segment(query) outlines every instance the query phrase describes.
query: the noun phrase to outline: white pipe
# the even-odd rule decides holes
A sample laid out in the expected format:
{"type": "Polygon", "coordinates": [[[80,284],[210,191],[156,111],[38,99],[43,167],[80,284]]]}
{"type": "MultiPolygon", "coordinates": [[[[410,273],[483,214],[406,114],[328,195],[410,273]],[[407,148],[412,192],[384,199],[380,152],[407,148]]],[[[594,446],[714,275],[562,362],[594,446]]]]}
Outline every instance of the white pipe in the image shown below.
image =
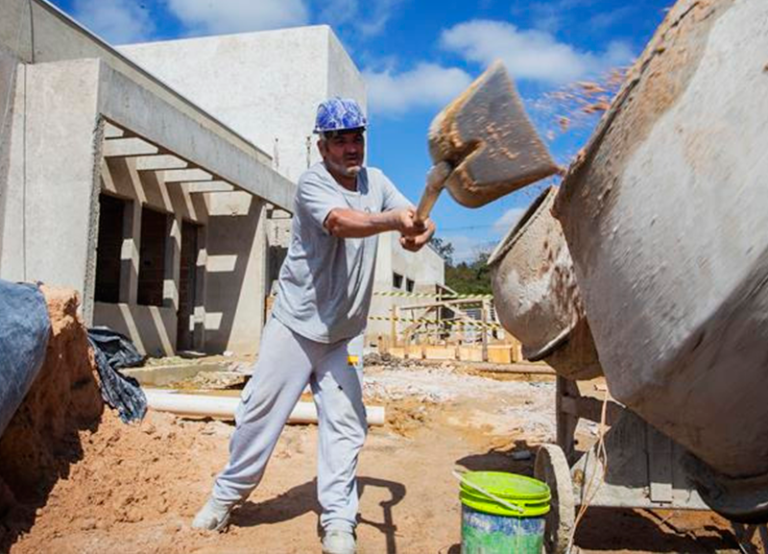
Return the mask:
{"type": "MultiPolygon", "coordinates": [[[[212,417],[226,419],[233,419],[236,408],[240,401],[239,397],[182,394],[159,389],[144,389],[149,408],[158,411],[170,412],[179,415],[205,417],[212,417]]],[[[317,412],[313,402],[299,402],[289,416],[288,423],[317,423],[317,412]]],[[[381,406],[368,406],[366,409],[368,424],[380,426],[385,423],[385,409],[381,406]]]]}

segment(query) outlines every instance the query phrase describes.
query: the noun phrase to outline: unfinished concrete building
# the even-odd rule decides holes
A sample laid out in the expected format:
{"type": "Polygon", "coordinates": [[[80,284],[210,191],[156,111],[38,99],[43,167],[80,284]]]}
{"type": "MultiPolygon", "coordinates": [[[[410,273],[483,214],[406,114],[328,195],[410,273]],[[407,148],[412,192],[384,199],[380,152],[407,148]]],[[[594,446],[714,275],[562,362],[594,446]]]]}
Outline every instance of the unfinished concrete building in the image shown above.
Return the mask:
{"type": "MultiPolygon", "coordinates": [[[[83,296],[83,317],[88,325],[107,325],[130,336],[144,353],[167,356],[178,350],[256,352],[273,282],[284,254],[297,175],[319,158],[310,135],[316,103],[333,94],[353,97],[365,105],[365,87],[358,71],[330,29],[323,26],[113,48],[44,0],[7,0],[0,8],[0,107],[2,118],[0,161],[0,277],[10,280],[37,280],[76,288],[83,296]]],[[[427,289],[442,281],[442,261],[428,248],[417,256],[398,257],[396,241],[382,240],[378,287],[391,283],[395,272],[427,289]],[[436,266],[429,275],[416,272],[423,266],[436,266]],[[403,267],[385,263],[396,258],[403,267]]]]}
{"type": "Polygon", "coordinates": [[[89,325],[105,324],[130,335],[143,351],[153,354],[171,354],[178,349],[256,351],[263,322],[264,294],[267,279],[266,212],[268,205],[290,210],[296,185],[272,169],[272,158],[247,139],[87,31],[47,2],[15,0],[3,3],[0,30],[2,65],[2,106],[9,105],[3,122],[0,275],[8,280],[38,280],[77,289],[83,295],[83,317],[89,325]]]}

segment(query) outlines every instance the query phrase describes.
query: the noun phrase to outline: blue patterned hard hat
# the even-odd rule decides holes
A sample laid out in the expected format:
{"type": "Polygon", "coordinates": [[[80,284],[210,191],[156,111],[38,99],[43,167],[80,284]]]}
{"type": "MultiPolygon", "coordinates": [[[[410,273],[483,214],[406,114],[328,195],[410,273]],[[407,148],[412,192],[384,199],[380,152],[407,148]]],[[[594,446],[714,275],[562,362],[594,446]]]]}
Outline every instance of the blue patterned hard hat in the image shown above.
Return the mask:
{"type": "Polygon", "coordinates": [[[366,118],[357,102],[352,99],[333,97],[321,103],[318,107],[314,132],[319,133],[365,128],[367,124],[366,118]]]}

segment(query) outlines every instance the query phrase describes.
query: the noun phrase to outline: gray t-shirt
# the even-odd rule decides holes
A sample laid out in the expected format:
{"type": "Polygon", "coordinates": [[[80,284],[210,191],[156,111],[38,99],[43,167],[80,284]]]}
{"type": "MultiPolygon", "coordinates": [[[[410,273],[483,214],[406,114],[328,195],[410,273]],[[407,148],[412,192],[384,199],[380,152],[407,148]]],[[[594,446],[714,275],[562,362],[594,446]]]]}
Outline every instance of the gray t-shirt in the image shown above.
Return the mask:
{"type": "Polygon", "coordinates": [[[364,330],[370,306],[378,240],[376,235],[365,238],[340,238],[332,236],[324,226],[325,219],[333,208],[348,208],[373,214],[413,206],[380,170],[373,168],[364,168],[357,177],[357,191],[350,191],[339,185],[321,162],[311,167],[300,177],[294,202],[291,242],[287,256],[280,270],[277,297],[273,310],[274,316],[294,332],[317,342],[332,343],[358,335],[364,330]]]}

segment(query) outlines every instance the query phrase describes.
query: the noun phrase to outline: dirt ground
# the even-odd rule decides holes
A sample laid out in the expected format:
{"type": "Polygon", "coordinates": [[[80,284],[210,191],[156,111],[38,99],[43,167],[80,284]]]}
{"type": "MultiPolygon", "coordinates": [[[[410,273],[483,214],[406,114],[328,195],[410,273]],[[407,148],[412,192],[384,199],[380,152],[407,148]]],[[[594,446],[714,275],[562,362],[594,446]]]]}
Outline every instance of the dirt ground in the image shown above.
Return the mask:
{"type": "MultiPolygon", "coordinates": [[[[263,553],[283,554],[319,552],[317,525],[319,509],[315,496],[316,426],[287,425],[260,487],[233,514],[231,527],[224,535],[192,530],[189,522],[208,494],[214,477],[226,461],[231,423],[177,418],[171,415],[151,412],[141,424],[124,426],[112,411],[106,410],[97,428],[85,428],[77,432],[78,454],[38,506],[18,506],[3,517],[0,540],[12,554],[71,553],[263,553]]],[[[532,458],[539,443],[554,440],[554,383],[550,377],[536,376],[537,381],[445,363],[427,366],[419,364],[366,367],[366,403],[387,406],[387,425],[371,428],[360,462],[359,479],[361,496],[358,538],[360,554],[460,554],[460,509],[453,469],[490,469],[532,474],[532,458]]],[[[727,522],[713,514],[592,509],[582,523],[575,541],[581,552],[739,552],[727,522]]],[[[587,437],[595,430],[586,427],[580,432],[587,437]]]]}

